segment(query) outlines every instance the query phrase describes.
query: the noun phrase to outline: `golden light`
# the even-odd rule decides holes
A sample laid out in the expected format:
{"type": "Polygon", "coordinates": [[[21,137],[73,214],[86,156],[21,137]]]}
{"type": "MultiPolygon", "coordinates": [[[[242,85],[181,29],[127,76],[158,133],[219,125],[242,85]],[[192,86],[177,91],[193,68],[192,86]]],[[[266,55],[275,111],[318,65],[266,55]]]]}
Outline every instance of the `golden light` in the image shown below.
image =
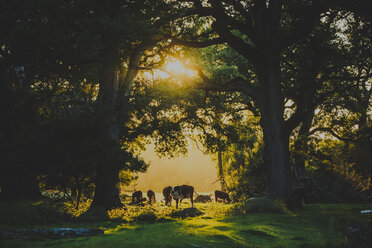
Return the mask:
{"type": "Polygon", "coordinates": [[[175,60],[167,63],[166,67],[166,71],[173,75],[177,77],[186,76],[191,77],[196,76],[197,73],[194,71],[190,69],[187,69],[179,60],[175,60]]]}
{"type": "Polygon", "coordinates": [[[173,79],[177,81],[178,83],[182,83],[183,80],[186,80],[195,77],[198,73],[195,71],[191,69],[187,68],[189,61],[186,61],[185,64],[180,61],[176,59],[172,59],[165,63],[165,65],[162,69],[158,68],[151,71],[147,71],[142,74],[148,79],[156,80],[161,79],[159,80],[166,79],[173,79]]]}

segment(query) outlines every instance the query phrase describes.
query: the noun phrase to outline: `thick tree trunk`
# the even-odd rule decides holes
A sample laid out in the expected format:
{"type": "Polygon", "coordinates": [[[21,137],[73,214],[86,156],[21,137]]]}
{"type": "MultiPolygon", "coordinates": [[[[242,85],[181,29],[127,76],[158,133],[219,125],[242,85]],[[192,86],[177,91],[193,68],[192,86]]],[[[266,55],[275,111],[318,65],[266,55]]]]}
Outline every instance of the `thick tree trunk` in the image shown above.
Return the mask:
{"type": "Polygon", "coordinates": [[[102,143],[109,145],[109,147],[104,147],[102,153],[98,162],[96,171],[95,190],[93,201],[90,208],[93,209],[104,209],[106,210],[118,207],[123,206],[120,198],[119,179],[120,163],[117,159],[112,157],[112,153],[105,150],[110,149],[119,149],[120,131],[120,126],[121,122],[118,118],[116,111],[118,83],[117,69],[113,68],[109,68],[107,69],[103,69],[100,80],[100,89],[97,101],[97,113],[100,118],[99,120],[102,124],[101,126],[105,141],[102,143]]]}
{"type": "MultiPolygon", "coordinates": [[[[141,43],[133,52],[130,58],[128,70],[123,80],[119,84],[118,77],[118,70],[115,68],[106,68],[101,71],[99,94],[97,100],[97,110],[99,116],[101,116],[101,121],[104,123],[103,127],[105,135],[110,142],[118,149],[120,149],[119,145],[121,126],[127,118],[127,114],[126,106],[128,103],[128,96],[132,88],[132,84],[138,72],[139,61],[146,47],[145,43],[141,43]]],[[[110,209],[122,206],[120,199],[119,177],[120,167],[120,161],[117,159],[112,157],[111,153],[107,153],[107,157],[98,163],[96,179],[96,185],[94,197],[91,207],[91,209],[98,208],[110,209]]]]}
{"type": "Polygon", "coordinates": [[[107,164],[101,163],[98,165],[96,173],[97,173],[96,182],[95,192],[93,201],[90,209],[101,208],[105,210],[116,208],[123,206],[123,205],[120,199],[119,178],[119,172],[120,168],[116,165],[109,162],[107,164]]]}
{"type": "Polygon", "coordinates": [[[264,147],[264,163],[268,173],[268,197],[271,199],[285,199],[290,205],[294,197],[291,185],[289,159],[289,134],[284,125],[284,120],[283,116],[284,108],[283,99],[281,91],[280,65],[279,54],[275,55],[267,55],[263,57],[260,64],[258,64],[257,72],[260,84],[260,97],[259,101],[261,114],[261,125],[263,129],[264,147]]]}
{"type": "Polygon", "coordinates": [[[268,197],[272,199],[279,199],[279,198],[288,200],[289,202],[293,200],[293,195],[292,191],[290,175],[289,156],[289,144],[287,135],[283,134],[283,131],[281,127],[278,127],[281,125],[279,120],[270,115],[270,111],[266,111],[269,113],[262,114],[262,124],[264,136],[264,162],[265,166],[268,170],[268,197]],[[265,118],[264,115],[268,115],[265,118]]]}

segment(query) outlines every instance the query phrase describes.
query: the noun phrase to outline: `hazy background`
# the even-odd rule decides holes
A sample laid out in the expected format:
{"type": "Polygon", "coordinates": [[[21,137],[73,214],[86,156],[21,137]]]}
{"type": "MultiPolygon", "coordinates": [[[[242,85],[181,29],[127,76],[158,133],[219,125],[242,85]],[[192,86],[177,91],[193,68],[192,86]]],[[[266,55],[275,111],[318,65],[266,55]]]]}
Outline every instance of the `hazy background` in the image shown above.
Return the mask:
{"type": "Polygon", "coordinates": [[[217,178],[217,174],[216,167],[217,161],[212,161],[208,156],[203,154],[201,151],[190,145],[188,148],[189,152],[185,157],[181,156],[173,159],[165,158],[158,158],[154,151],[154,145],[148,145],[146,150],[141,155],[146,162],[150,162],[150,165],[146,173],[140,173],[138,180],[134,182],[129,186],[124,189],[127,191],[140,190],[143,192],[147,192],[147,190],[151,189],[156,192],[162,192],[163,188],[168,185],[172,186],[184,184],[192,185],[196,192],[211,192],[220,188],[219,182],[216,182],[217,178]]]}

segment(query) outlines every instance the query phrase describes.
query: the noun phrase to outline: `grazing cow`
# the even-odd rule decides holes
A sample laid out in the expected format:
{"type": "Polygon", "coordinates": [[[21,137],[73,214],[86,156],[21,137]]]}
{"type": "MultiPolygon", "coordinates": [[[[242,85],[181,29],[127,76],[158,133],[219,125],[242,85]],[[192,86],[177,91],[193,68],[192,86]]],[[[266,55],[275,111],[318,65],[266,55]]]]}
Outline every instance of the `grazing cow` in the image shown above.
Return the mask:
{"type": "Polygon", "coordinates": [[[191,206],[191,207],[195,207],[193,205],[193,198],[194,188],[193,186],[185,185],[180,185],[182,186],[177,186],[173,187],[171,194],[174,200],[175,198],[176,202],[176,208],[178,208],[178,205],[179,199],[182,203],[182,200],[186,198],[190,198],[191,206]]]}
{"type": "Polygon", "coordinates": [[[131,204],[137,204],[142,202],[143,200],[143,196],[142,191],[135,191],[132,195],[132,200],[131,204]]]}
{"type": "Polygon", "coordinates": [[[154,191],[150,190],[147,191],[147,196],[150,204],[154,202],[156,202],[155,195],[154,191]]]}
{"type": "Polygon", "coordinates": [[[216,190],[215,193],[215,201],[218,202],[218,199],[222,199],[225,203],[226,200],[229,204],[231,201],[231,200],[228,194],[229,193],[227,193],[223,191],[216,190]]]}
{"type": "Polygon", "coordinates": [[[197,193],[197,196],[195,200],[193,201],[198,202],[204,203],[213,201],[212,200],[211,197],[213,195],[198,195],[197,193]]]}
{"type": "Polygon", "coordinates": [[[163,194],[165,201],[165,205],[168,205],[168,203],[170,207],[171,205],[172,199],[171,195],[172,187],[170,186],[168,186],[163,189],[163,194]]]}

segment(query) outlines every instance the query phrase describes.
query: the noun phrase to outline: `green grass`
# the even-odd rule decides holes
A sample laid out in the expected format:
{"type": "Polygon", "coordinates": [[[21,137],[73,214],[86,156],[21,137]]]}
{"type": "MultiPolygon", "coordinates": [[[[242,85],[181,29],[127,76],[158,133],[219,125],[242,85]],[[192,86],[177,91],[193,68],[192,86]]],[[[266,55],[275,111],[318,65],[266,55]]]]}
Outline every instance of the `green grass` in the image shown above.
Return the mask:
{"type": "MultiPolygon", "coordinates": [[[[105,229],[105,234],[100,236],[69,239],[52,240],[37,238],[28,238],[16,240],[0,240],[0,247],[56,247],[65,248],[79,247],[102,248],[133,247],[137,248],[146,247],[287,247],[353,247],[347,243],[346,232],[348,226],[352,224],[363,223],[366,218],[359,213],[363,209],[371,209],[372,205],[350,204],[321,204],[307,205],[302,209],[294,212],[282,213],[254,213],[238,216],[225,216],[229,211],[231,205],[211,203],[199,203],[195,206],[206,215],[182,220],[172,219],[168,216],[175,209],[158,204],[144,208],[132,207],[126,211],[120,210],[113,211],[110,215],[113,221],[86,223],[82,223],[78,221],[58,221],[54,224],[50,223],[24,224],[21,226],[50,227],[96,227],[105,229]],[[148,213],[156,213],[157,221],[149,222],[138,220],[139,216],[148,213]]],[[[0,225],[0,229],[21,229],[19,224],[12,225],[8,223],[0,225]]],[[[186,202],[181,206],[184,208],[190,205],[186,202]]]]}

